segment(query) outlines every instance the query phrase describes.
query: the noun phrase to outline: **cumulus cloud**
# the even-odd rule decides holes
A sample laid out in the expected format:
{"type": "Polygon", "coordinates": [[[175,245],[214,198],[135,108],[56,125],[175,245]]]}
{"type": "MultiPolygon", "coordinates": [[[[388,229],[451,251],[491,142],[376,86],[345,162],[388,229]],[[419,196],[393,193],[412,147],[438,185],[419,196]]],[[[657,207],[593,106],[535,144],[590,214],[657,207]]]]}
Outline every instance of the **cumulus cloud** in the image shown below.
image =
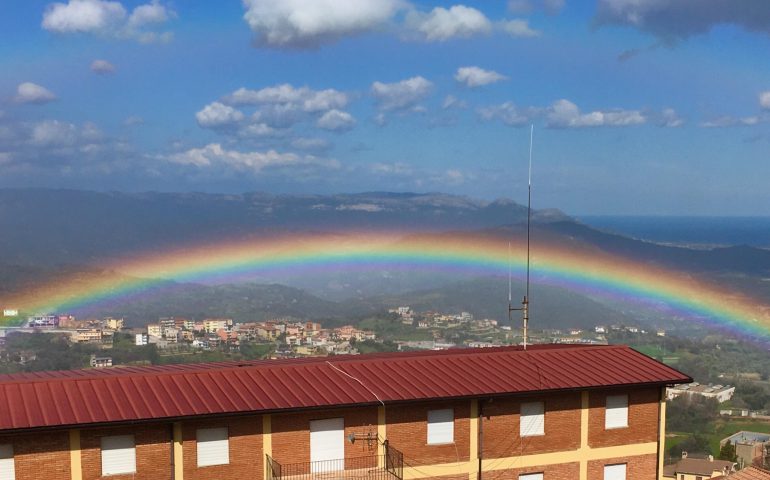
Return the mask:
{"type": "Polygon", "coordinates": [[[257,44],[274,47],[311,48],[327,43],[332,43],[344,37],[358,34],[383,27],[396,13],[407,5],[405,1],[399,0],[243,0],[245,10],[244,19],[255,34],[257,44]]]}
{"type": "Polygon", "coordinates": [[[249,172],[257,174],[266,169],[280,167],[310,166],[331,169],[339,168],[339,163],[335,160],[323,159],[309,155],[299,155],[292,153],[280,153],[274,150],[245,152],[224,149],[219,143],[213,143],[200,148],[193,148],[183,152],[172,154],[167,157],[168,162],[202,168],[223,168],[249,172]]]}
{"type": "Polygon", "coordinates": [[[350,130],[355,126],[356,122],[352,115],[346,112],[334,109],[326,112],[317,120],[316,125],[320,128],[331,131],[341,132],[350,130]]]}
{"type": "Polygon", "coordinates": [[[502,104],[479,108],[477,112],[481,119],[487,121],[498,120],[507,125],[517,127],[529,124],[536,113],[534,109],[528,108],[524,109],[517,107],[513,102],[506,102],[502,104]]]}
{"type": "Polygon", "coordinates": [[[530,27],[528,20],[520,19],[512,19],[514,20],[501,21],[499,25],[504,32],[514,37],[525,38],[535,37],[539,36],[541,32],[530,27]]]}
{"type": "Polygon", "coordinates": [[[585,113],[581,113],[577,105],[564,98],[553,103],[549,108],[547,114],[547,126],[551,128],[576,128],[610,126],[624,126],[637,125],[646,123],[647,119],[639,110],[620,110],[596,111],[585,113]]]}
{"type": "Polygon", "coordinates": [[[213,102],[205,107],[195,115],[198,123],[201,127],[208,128],[220,128],[234,125],[244,119],[244,114],[234,108],[219,102],[213,102]]]}
{"type": "Polygon", "coordinates": [[[770,110],[770,90],[762,92],[759,95],[759,104],[761,108],[766,110],[770,110]]]}
{"type": "Polygon", "coordinates": [[[44,147],[52,147],[69,146],[74,145],[78,138],[78,129],[74,124],[55,120],[47,120],[35,124],[32,129],[29,141],[32,145],[44,147]]]}
{"type": "Polygon", "coordinates": [[[451,95],[447,95],[442,103],[442,109],[462,108],[466,108],[468,103],[464,101],[450,94],[451,95]]]}
{"type": "Polygon", "coordinates": [[[759,124],[762,120],[760,117],[756,116],[740,117],[736,117],[725,115],[701,123],[700,126],[704,128],[722,128],[740,126],[751,126],[759,124]]]}
{"type": "Polygon", "coordinates": [[[476,66],[471,66],[467,67],[462,67],[458,69],[454,77],[456,81],[472,88],[486,85],[507,79],[507,77],[494,71],[482,69],[476,66]]]}
{"type": "Polygon", "coordinates": [[[103,75],[107,74],[111,74],[115,72],[115,67],[109,62],[105,60],[97,59],[91,63],[90,67],[91,71],[97,74],[101,74],[103,75]]]}
{"type": "Polygon", "coordinates": [[[432,82],[420,76],[416,76],[399,82],[391,83],[373,82],[371,89],[371,93],[382,110],[390,111],[397,110],[404,110],[416,107],[418,103],[427,97],[431,92],[433,86],[432,82]]]}
{"type": "Polygon", "coordinates": [[[658,122],[659,125],[664,127],[673,128],[679,127],[683,125],[684,121],[673,108],[666,108],[661,112],[659,121],[658,122]]]}
{"type": "Polygon", "coordinates": [[[224,97],[223,102],[232,105],[288,104],[292,105],[305,112],[319,112],[334,109],[344,108],[349,102],[348,95],[335,89],[313,90],[305,86],[297,88],[289,84],[281,84],[257,90],[247,89],[243,87],[224,97]]]}
{"type": "Polygon", "coordinates": [[[30,104],[44,104],[56,100],[56,96],[46,88],[31,82],[25,82],[17,85],[17,93],[14,100],[19,103],[30,104]]]}
{"type": "Polygon", "coordinates": [[[735,25],[749,31],[761,32],[766,34],[770,33],[770,3],[765,0],[679,0],[675,1],[661,0],[599,0],[595,21],[599,25],[624,25],[649,33],[668,43],[674,42],[695,35],[708,33],[714,26],[724,24],[735,25]]]}
{"type": "Polygon", "coordinates": [[[448,9],[441,7],[436,7],[428,13],[413,11],[408,14],[406,23],[408,28],[427,41],[445,41],[455,38],[467,38],[482,34],[489,34],[492,30],[492,23],[480,10],[462,5],[455,5],[448,9]]]}
{"type": "Polygon", "coordinates": [[[124,126],[129,127],[140,125],[144,123],[144,119],[140,116],[136,115],[131,115],[123,120],[123,122],[122,122],[124,126]]]}
{"type": "Polygon", "coordinates": [[[70,0],[66,3],[57,2],[49,5],[44,12],[41,25],[45,30],[59,34],[94,34],[119,38],[128,38],[137,40],[144,43],[167,41],[171,38],[171,32],[161,32],[150,30],[165,23],[171,18],[175,16],[174,12],[157,0],[135,7],[130,15],[121,2],[109,0],[70,0]]]}

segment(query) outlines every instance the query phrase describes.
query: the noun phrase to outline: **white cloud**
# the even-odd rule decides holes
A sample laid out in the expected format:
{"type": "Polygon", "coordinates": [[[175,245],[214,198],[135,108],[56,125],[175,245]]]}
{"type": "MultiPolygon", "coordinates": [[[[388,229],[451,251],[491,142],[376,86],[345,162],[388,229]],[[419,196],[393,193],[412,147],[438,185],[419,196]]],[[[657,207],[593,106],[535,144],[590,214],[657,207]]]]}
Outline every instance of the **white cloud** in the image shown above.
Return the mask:
{"type": "Polygon", "coordinates": [[[352,115],[346,112],[334,109],[328,111],[317,120],[316,125],[320,128],[327,130],[341,132],[350,130],[355,126],[356,122],[352,115]]]}
{"type": "Polygon", "coordinates": [[[333,89],[313,90],[305,86],[296,88],[289,84],[282,84],[257,90],[241,88],[223,98],[223,102],[233,105],[287,104],[292,104],[306,112],[319,112],[334,109],[344,108],[348,103],[349,99],[346,93],[333,89]]]}
{"type": "Polygon", "coordinates": [[[92,72],[99,74],[110,74],[115,72],[115,67],[109,62],[105,60],[97,59],[91,63],[90,68],[92,72]]]}
{"type": "Polygon", "coordinates": [[[407,27],[412,30],[425,40],[430,41],[444,41],[455,38],[467,38],[477,35],[490,33],[492,29],[492,23],[480,10],[462,5],[455,5],[448,9],[441,7],[436,7],[428,13],[413,11],[407,16],[407,27]]]}
{"type": "Polygon", "coordinates": [[[331,146],[330,142],[324,139],[319,138],[315,138],[299,137],[291,141],[291,146],[296,149],[305,150],[317,151],[329,149],[331,146]]]}
{"type": "Polygon", "coordinates": [[[417,76],[395,83],[390,83],[374,82],[371,88],[371,92],[381,109],[386,110],[402,110],[414,107],[422,100],[430,94],[433,84],[421,76],[417,76]]]}
{"type": "Polygon", "coordinates": [[[70,0],[66,3],[57,2],[49,5],[43,13],[42,28],[53,33],[64,34],[94,34],[119,38],[135,39],[143,43],[162,42],[170,40],[172,34],[168,32],[158,32],[147,29],[157,28],[176,15],[158,0],[154,0],[150,3],[136,6],[129,17],[126,9],[121,2],[108,0],[70,0]]]}
{"type": "Polygon", "coordinates": [[[32,104],[42,104],[50,102],[56,99],[56,96],[46,88],[31,82],[25,82],[17,85],[17,93],[14,100],[19,103],[32,104]]]}
{"type": "Polygon", "coordinates": [[[213,102],[205,107],[195,115],[198,123],[201,127],[210,128],[214,128],[230,126],[244,120],[244,114],[232,107],[218,102],[213,102]]]}
{"type": "Polygon", "coordinates": [[[548,110],[547,117],[547,126],[553,128],[575,128],[609,126],[626,126],[644,124],[647,120],[645,116],[638,110],[621,110],[595,111],[587,113],[581,113],[576,105],[568,100],[564,99],[554,102],[548,110]]]}
{"type": "Polygon", "coordinates": [[[486,85],[507,79],[507,77],[491,70],[485,70],[475,66],[471,66],[467,67],[462,67],[458,69],[454,77],[456,81],[472,88],[486,85]]]}
{"type": "Polygon", "coordinates": [[[237,134],[242,137],[275,137],[280,136],[283,132],[265,123],[253,123],[240,128],[237,134]]]}
{"type": "Polygon", "coordinates": [[[43,15],[42,28],[57,33],[99,33],[122,24],[126,16],[126,11],[121,2],[100,0],[71,0],[66,4],[57,2],[49,5],[43,15]]]}
{"type": "Polygon", "coordinates": [[[124,119],[123,124],[124,126],[128,127],[140,125],[144,123],[144,119],[141,117],[137,115],[132,115],[124,119]]]}
{"type": "Polygon", "coordinates": [[[323,159],[308,155],[301,156],[293,153],[281,153],[271,150],[264,152],[242,152],[224,149],[220,144],[213,143],[201,148],[193,148],[181,153],[171,154],[166,159],[173,163],[193,166],[201,168],[215,167],[232,169],[238,171],[247,171],[256,174],[268,168],[306,166],[319,167],[329,169],[339,168],[339,163],[335,160],[323,159]]]}
{"type": "Polygon", "coordinates": [[[521,109],[511,102],[506,102],[501,104],[487,107],[480,108],[476,111],[482,119],[487,121],[498,120],[509,126],[523,126],[530,123],[535,113],[532,109],[521,109]]]}
{"type": "Polygon", "coordinates": [[[751,126],[759,124],[762,120],[760,117],[756,116],[742,117],[722,116],[701,123],[700,126],[706,128],[721,128],[739,126],[751,126]]]}
{"type": "Polygon", "coordinates": [[[411,175],[414,173],[414,169],[408,164],[401,162],[397,162],[393,163],[375,163],[370,166],[372,172],[377,174],[394,175],[411,175]]]}
{"type": "Polygon", "coordinates": [[[51,147],[72,146],[78,141],[78,128],[73,124],[56,120],[46,120],[33,125],[29,140],[32,145],[39,147],[51,147]]]}
{"type": "Polygon", "coordinates": [[[244,18],[254,33],[258,44],[275,47],[310,48],[337,41],[343,37],[374,30],[383,27],[396,13],[407,5],[405,1],[399,0],[242,0],[246,10],[244,18]]]}
{"type": "Polygon", "coordinates": [[[461,108],[466,108],[468,103],[464,101],[450,94],[451,95],[447,95],[442,103],[442,109],[461,108]]]}
{"type": "Polygon", "coordinates": [[[541,32],[530,27],[528,21],[523,19],[514,19],[512,20],[502,21],[499,25],[502,30],[513,37],[526,38],[539,36],[541,32]]]}
{"type": "Polygon", "coordinates": [[[770,90],[762,92],[759,95],[759,104],[761,108],[766,110],[770,110],[770,90]]]}
{"type": "Polygon", "coordinates": [[[672,128],[681,127],[684,123],[684,121],[673,108],[665,108],[661,113],[661,117],[659,122],[658,122],[660,126],[672,128]]]}

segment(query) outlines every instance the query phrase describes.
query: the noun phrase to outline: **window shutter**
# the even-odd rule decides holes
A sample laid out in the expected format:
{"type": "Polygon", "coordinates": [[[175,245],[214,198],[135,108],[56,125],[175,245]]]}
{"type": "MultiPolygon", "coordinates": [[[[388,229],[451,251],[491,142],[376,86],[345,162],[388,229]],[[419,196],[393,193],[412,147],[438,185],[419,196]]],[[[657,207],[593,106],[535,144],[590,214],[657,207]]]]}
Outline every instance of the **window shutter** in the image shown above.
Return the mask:
{"type": "Polygon", "coordinates": [[[530,474],[522,474],[518,476],[518,480],[544,480],[544,474],[542,473],[532,473],[530,474]]]}
{"type": "Polygon", "coordinates": [[[13,448],[11,444],[0,445],[0,480],[15,480],[15,469],[13,452],[13,448]]]}
{"type": "Polygon", "coordinates": [[[136,472],[136,462],[135,443],[133,435],[122,435],[118,436],[101,437],[101,449],[102,471],[102,476],[136,472]]]}
{"type": "Polygon", "coordinates": [[[221,428],[214,428],[198,429],[196,433],[197,453],[197,463],[198,467],[214,465],[229,464],[229,452],[228,429],[226,426],[221,428]]]}
{"type": "Polygon", "coordinates": [[[618,464],[614,465],[606,465],[604,468],[604,480],[626,480],[626,464],[618,464]]]}
{"type": "Polygon", "coordinates": [[[544,435],[544,402],[530,402],[528,403],[522,403],[520,409],[520,437],[530,436],[544,435]]]}
{"type": "Polygon", "coordinates": [[[605,422],[605,429],[628,427],[628,395],[611,395],[606,397],[605,422]]]}
{"type": "Polygon", "coordinates": [[[453,409],[443,409],[439,410],[431,410],[428,412],[427,441],[428,444],[439,444],[452,443],[454,440],[454,418],[453,409]]]}

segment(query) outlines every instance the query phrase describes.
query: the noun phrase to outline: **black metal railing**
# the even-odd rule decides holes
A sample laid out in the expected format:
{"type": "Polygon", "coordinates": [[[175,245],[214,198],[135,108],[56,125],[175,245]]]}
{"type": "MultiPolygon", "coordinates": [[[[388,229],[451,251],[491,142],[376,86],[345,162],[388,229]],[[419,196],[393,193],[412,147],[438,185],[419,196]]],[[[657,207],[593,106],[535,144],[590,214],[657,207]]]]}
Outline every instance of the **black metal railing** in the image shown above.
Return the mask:
{"type": "Polygon", "coordinates": [[[266,454],[266,463],[268,478],[272,480],[403,480],[403,454],[386,443],[384,455],[373,455],[321,461],[282,464],[266,454]]]}

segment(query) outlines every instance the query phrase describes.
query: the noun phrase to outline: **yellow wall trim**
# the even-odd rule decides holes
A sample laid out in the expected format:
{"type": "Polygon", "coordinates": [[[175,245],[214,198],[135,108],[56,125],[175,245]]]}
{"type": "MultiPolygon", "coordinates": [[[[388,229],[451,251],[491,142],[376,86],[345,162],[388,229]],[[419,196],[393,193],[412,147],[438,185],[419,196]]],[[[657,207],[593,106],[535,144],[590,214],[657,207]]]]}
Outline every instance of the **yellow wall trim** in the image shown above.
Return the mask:
{"type": "MultiPolygon", "coordinates": [[[[580,450],[587,450],[589,447],[588,441],[589,439],[589,416],[590,412],[589,397],[589,391],[581,391],[581,442],[580,450]]],[[[588,463],[585,459],[580,462],[580,480],[588,480],[588,463]]]]}
{"type": "Polygon", "coordinates": [[[379,406],[377,411],[378,415],[377,435],[378,435],[377,451],[378,457],[378,466],[382,467],[384,463],[383,458],[385,451],[384,447],[383,442],[387,440],[387,435],[386,412],[385,406],[379,406]]]}
{"type": "Polygon", "coordinates": [[[661,387],[660,408],[659,440],[658,463],[659,480],[664,479],[663,474],[665,446],[665,437],[666,415],[666,387],[661,387]]]}
{"type": "Polygon", "coordinates": [[[479,434],[479,407],[477,399],[472,399],[470,406],[470,444],[469,469],[469,480],[475,480],[478,474],[478,470],[479,446],[478,442],[479,434]],[[476,468],[473,467],[475,463],[476,468]]]}
{"type": "Polygon", "coordinates": [[[184,456],[183,451],[183,437],[182,422],[175,422],[173,425],[173,446],[174,468],[174,480],[183,480],[184,474],[184,469],[183,460],[184,456]]]}
{"type": "Polygon", "coordinates": [[[70,462],[71,478],[73,480],[82,480],[81,446],[80,439],[80,430],[74,429],[69,430],[70,462]]]}
{"type": "MultiPolygon", "coordinates": [[[[262,435],[263,455],[267,455],[272,456],[272,434],[271,415],[267,414],[262,416],[262,435]]],[[[263,456],[264,468],[264,479],[268,480],[268,471],[267,464],[265,461],[265,457],[263,456]]]]}

